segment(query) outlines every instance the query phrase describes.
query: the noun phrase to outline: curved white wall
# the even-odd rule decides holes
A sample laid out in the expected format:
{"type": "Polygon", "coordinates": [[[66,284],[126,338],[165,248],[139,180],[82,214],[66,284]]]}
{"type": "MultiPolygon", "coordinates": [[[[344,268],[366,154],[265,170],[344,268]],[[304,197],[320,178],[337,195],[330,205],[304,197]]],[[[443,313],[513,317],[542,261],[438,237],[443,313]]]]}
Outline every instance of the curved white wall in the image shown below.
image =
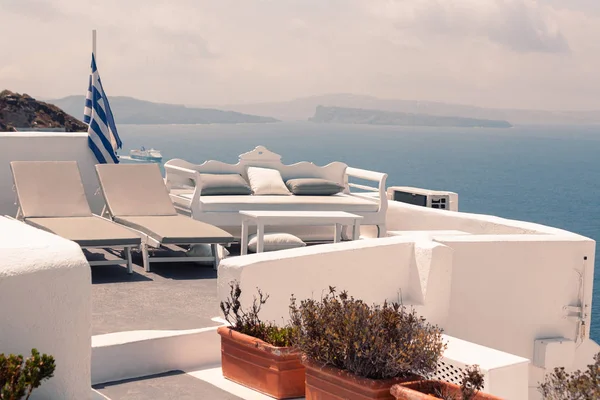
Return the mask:
{"type": "MultiPolygon", "coordinates": [[[[414,230],[458,230],[468,232],[472,234],[496,235],[519,234],[543,234],[576,236],[584,239],[584,237],[568,231],[535,223],[508,219],[491,215],[442,210],[423,207],[395,201],[389,201],[386,217],[387,231],[397,230],[401,231],[414,230]]],[[[361,228],[361,233],[368,234],[368,227],[361,228]]]]}
{"type": "Polygon", "coordinates": [[[0,215],[8,215],[15,216],[17,211],[16,200],[16,195],[13,189],[13,181],[10,166],[10,161],[77,161],[82,177],[87,197],[93,212],[100,213],[104,203],[101,195],[94,195],[99,187],[94,168],[97,161],[88,146],[88,133],[60,133],[38,132],[12,132],[10,133],[0,133],[0,185],[0,215]]]}
{"type": "Polygon", "coordinates": [[[56,374],[33,393],[31,399],[89,399],[91,395],[91,376],[90,372],[91,352],[91,281],[90,268],[79,246],[72,242],[12,220],[0,217],[0,305],[0,352],[29,355],[32,348],[37,348],[40,352],[54,355],[56,362],[56,374]]]}
{"type": "Polygon", "coordinates": [[[327,293],[329,286],[335,286],[338,291],[346,290],[350,295],[370,303],[381,303],[385,300],[402,302],[407,305],[413,305],[419,313],[435,324],[445,324],[448,313],[452,267],[452,250],[441,244],[428,241],[415,243],[411,238],[394,237],[388,238],[347,242],[241,256],[223,260],[219,266],[218,287],[218,300],[225,300],[229,295],[229,282],[238,281],[242,290],[242,301],[244,308],[250,305],[258,287],[271,297],[261,311],[261,319],[280,323],[289,319],[289,301],[292,294],[298,299],[317,298],[327,293]]]}
{"type": "Polygon", "coordinates": [[[402,292],[405,305],[414,305],[418,312],[432,322],[441,326],[448,335],[532,360],[529,369],[530,399],[540,398],[537,387],[545,372],[558,365],[571,369],[585,367],[599,347],[589,339],[590,314],[593,288],[595,241],[570,232],[541,225],[489,216],[436,210],[390,202],[388,229],[393,230],[428,230],[430,234],[365,240],[243,256],[222,261],[219,273],[219,298],[224,299],[228,294],[226,284],[232,279],[238,279],[243,290],[242,305],[250,306],[256,285],[272,296],[265,309],[265,319],[279,320],[286,318],[290,293],[295,294],[297,298],[316,297],[329,285],[348,290],[353,295],[370,303],[393,299],[396,293],[402,292]],[[564,307],[581,305],[584,310],[584,326],[574,318],[568,318],[564,307]],[[436,230],[460,230],[468,233],[457,235],[435,233],[436,230]]]}

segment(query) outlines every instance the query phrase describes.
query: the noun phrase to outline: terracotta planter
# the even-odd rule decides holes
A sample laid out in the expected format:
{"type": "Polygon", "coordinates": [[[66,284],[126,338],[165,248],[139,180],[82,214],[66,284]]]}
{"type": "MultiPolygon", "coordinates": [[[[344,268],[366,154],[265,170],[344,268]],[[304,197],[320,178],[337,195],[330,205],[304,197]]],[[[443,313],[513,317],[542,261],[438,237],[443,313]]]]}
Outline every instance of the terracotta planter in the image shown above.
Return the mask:
{"type": "Polygon", "coordinates": [[[305,390],[305,369],[300,359],[301,353],[289,347],[276,347],[256,338],[237,332],[227,327],[221,326],[217,331],[221,338],[221,355],[222,369],[224,377],[235,382],[275,398],[282,399],[300,397],[304,396],[305,390]]]}
{"type": "MultiPolygon", "coordinates": [[[[456,396],[457,400],[461,400],[461,396],[460,386],[452,383],[441,381],[421,380],[423,381],[407,382],[392,386],[391,393],[396,400],[428,400],[439,399],[442,397],[436,397],[436,394],[441,393],[445,393],[456,396]]],[[[474,396],[473,400],[502,400],[500,397],[494,396],[483,392],[479,392],[474,396]]]]}
{"type": "Polygon", "coordinates": [[[409,381],[413,381],[419,377],[413,376],[406,378],[398,378],[383,380],[375,380],[356,376],[346,371],[327,366],[323,367],[305,359],[303,362],[306,367],[306,400],[363,400],[374,399],[395,400],[390,391],[392,386],[399,383],[409,381]]]}

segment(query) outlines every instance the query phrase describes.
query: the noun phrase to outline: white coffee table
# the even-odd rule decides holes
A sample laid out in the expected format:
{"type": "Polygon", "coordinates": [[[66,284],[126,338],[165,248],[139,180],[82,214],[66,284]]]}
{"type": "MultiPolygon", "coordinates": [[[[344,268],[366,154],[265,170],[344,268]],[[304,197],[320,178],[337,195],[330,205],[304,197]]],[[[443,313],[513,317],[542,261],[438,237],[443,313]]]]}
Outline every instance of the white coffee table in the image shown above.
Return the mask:
{"type": "Polygon", "coordinates": [[[334,225],[335,229],[334,242],[338,243],[341,239],[341,234],[342,226],[347,225],[353,226],[353,240],[358,239],[360,223],[362,216],[340,211],[245,211],[238,211],[242,216],[241,249],[240,251],[242,255],[247,254],[248,246],[248,229],[249,223],[254,223],[257,227],[257,253],[262,252],[264,247],[264,227],[277,225],[302,226],[315,226],[334,225]]]}

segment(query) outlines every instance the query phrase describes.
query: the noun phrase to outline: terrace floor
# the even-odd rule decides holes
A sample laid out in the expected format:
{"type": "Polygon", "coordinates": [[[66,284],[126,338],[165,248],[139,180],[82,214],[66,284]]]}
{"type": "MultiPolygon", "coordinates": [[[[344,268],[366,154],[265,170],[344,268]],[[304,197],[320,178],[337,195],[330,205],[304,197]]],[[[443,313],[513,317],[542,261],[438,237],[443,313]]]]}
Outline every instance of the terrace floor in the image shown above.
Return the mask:
{"type": "MultiPolygon", "coordinates": [[[[174,330],[193,329],[221,325],[210,319],[220,315],[217,300],[217,273],[212,266],[185,262],[152,264],[152,272],[146,273],[141,265],[141,257],[134,255],[134,274],[128,274],[125,266],[92,266],[92,335],[135,330],[174,330]]],[[[92,387],[111,400],[127,400],[166,399],[195,400],[199,399],[214,400],[267,400],[272,398],[224,379],[220,368],[197,371],[173,371],[132,379],[97,384],[92,387]]],[[[114,259],[113,255],[99,250],[88,254],[88,259],[114,259]]],[[[233,246],[229,249],[231,257],[239,255],[239,246],[233,246]]]]}
{"type": "Polygon", "coordinates": [[[129,379],[117,382],[94,385],[95,389],[112,400],[137,400],[160,399],[199,400],[200,399],[231,400],[240,400],[242,399],[217,387],[209,383],[194,377],[182,371],[173,371],[134,379],[129,379]]]}
{"type": "MultiPolygon", "coordinates": [[[[152,272],[146,273],[141,265],[141,257],[134,255],[134,274],[128,274],[125,266],[117,265],[92,267],[92,335],[135,330],[181,330],[220,325],[210,319],[220,314],[217,298],[216,272],[211,265],[203,265],[185,262],[152,264],[152,272]]],[[[96,252],[87,257],[91,259],[105,258],[112,259],[113,255],[103,252],[96,252]]],[[[229,250],[232,256],[239,254],[239,248],[232,246],[229,250]]]]}

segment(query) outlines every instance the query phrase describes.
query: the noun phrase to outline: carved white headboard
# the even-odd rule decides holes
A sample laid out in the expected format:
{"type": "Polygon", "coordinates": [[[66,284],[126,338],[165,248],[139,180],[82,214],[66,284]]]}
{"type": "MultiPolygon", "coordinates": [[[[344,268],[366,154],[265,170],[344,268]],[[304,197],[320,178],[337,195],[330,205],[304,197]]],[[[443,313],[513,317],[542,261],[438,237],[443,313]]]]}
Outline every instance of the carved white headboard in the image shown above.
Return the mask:
{"type": "Polygon", "coordinates": [[[340,162],[333,162],[324,166],[318,166],[311,162],[305,161],[293,164],[286,165],[281,162],[281,156],[269,150],[263,146],[257,146],[254,150],[244,153],[239,156],[239,162],[235,164],[230,164],[219,161],[210,160],[198,165],[179,159],[174,159],[169,161],[164,165],[172,165],[197,171],[201,173],[212,173],[217,174],[236,173],[240,174],[247,180],[247,167],[252,166],[270,168],[279,170],[282,176],[284,181],[293,178],[321,178],[337,182],[343,185],[347,184],[345,176],[345,171],[348,166],[340,162]]]}

